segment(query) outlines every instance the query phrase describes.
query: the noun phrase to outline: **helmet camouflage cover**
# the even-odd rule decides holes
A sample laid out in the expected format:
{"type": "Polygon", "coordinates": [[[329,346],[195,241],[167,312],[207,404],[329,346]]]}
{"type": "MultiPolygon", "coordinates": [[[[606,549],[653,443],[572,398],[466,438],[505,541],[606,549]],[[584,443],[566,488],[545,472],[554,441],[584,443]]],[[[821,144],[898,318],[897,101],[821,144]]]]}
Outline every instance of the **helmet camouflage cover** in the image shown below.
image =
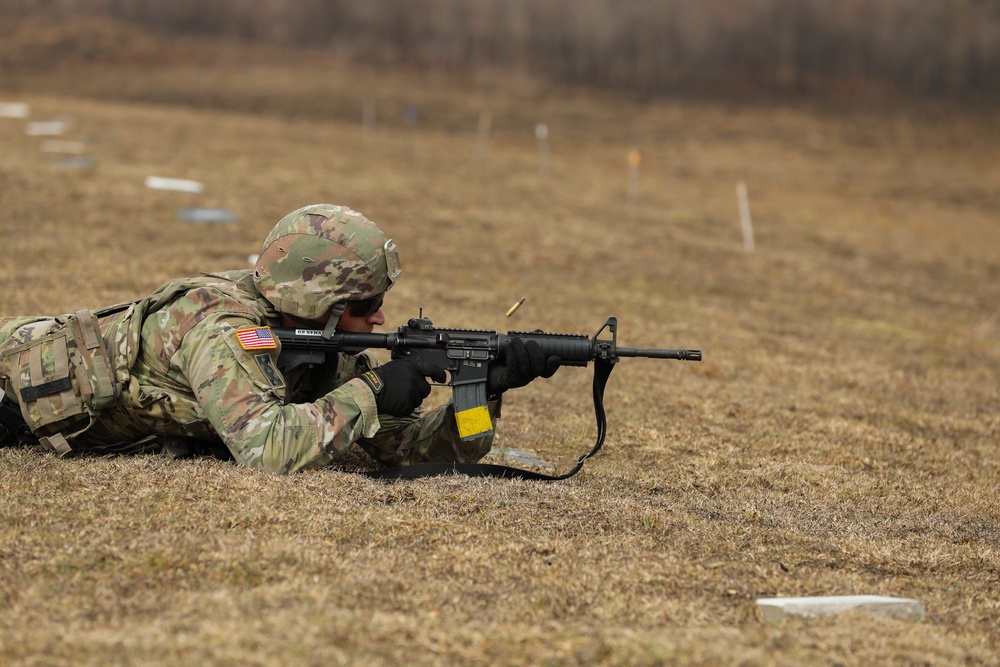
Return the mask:
{"type": "Polygon", "coordinates": [[[386,292],[395,282],[401,273],[395,246],[376,225],[361,214],[348,208],[329,204],[306,206],[291,213],[277,223],[264,242],[255,267],[254,282],[260,294],[280,312],[308,320],[318,320],[332,310],[331,321],[339,320],[347,301],[363,300],[386,292]]]}

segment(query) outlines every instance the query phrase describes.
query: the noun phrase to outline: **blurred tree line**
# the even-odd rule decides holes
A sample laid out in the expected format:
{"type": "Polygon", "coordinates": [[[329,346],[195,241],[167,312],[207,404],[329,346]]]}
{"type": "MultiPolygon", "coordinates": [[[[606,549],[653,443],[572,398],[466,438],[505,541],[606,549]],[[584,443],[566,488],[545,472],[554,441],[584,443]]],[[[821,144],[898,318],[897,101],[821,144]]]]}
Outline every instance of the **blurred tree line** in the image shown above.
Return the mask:
{"type": "Polygon", "coordinates": [[[1000,3],[996,0],[0,0],[0,6],[107,15],[161,30],[238,38],[290,46],[327,47],[353,62],[460,70],[480,69],[511,70],[568,82],[615,87],[652,95],[686,91],[724,93],[768,89],[851,94],[871,90],[905,91],[912,94],[961,98],[996,98],[1000,79],[1000,3]]]}

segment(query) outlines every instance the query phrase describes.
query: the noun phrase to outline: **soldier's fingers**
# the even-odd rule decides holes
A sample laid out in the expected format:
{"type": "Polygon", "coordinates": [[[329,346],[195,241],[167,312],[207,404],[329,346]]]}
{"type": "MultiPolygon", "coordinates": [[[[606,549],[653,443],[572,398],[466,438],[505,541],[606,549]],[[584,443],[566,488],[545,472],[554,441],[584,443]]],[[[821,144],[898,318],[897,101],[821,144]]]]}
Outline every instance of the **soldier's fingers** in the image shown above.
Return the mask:
{"type": "Polygon", "coordinates": [[[531,362],[524,341],[515,337],[510,342],[507,347],[506,354],[507,364],[516,372],[520,375],[522,375],[530,371],[531,362]]]}
{"type": "Polygon", "coordinates": [[[546,360],[541,346],[535,341],[529,340],[525,345],[525,349],[528,360],[529,369],[531,374],[536,377],[544,373],[546,368],[546,360]]]}
{"type": "Polygon", "coordinates": [[[425,361],[421,361],[416,364],[417,370],[422,376],[429,377],[436,382],[441,383],[445,383],[447,380],[447,375],[445,369],[433,363],[425,361]]]}
{"type": "Polygon", "coordinates": [[[431,392],[431,387],[429,383],[422,377],[417,380],[416,387],[417,391],[421,399],[427,398],[431,392]]]}

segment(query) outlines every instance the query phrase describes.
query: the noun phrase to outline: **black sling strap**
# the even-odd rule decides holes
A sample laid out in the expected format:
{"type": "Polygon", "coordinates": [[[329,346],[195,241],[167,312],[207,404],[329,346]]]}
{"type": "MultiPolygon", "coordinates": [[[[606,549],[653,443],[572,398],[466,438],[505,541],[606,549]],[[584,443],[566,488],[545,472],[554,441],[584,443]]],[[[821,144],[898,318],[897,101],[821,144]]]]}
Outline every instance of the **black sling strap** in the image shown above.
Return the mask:
{"type": "Polygon", "coordinates": [[[551,475],[502,465],[470,463],[450,463],[434,462],[387,468],[361,473],[371,478],[380,479],[412,479],[453,474],[462,474],[474,477],[491,477],[546,481],[562,480],[571,477],[581,470],[586,459],[592,457],[602,448],[607,430],[606,414],[603,403],[603,396],[608,379],[613,369],[616,358],[608,359],[597,358],[594,363],[593,397],[597,427],[597,439],[592,449],[581,456],[571,470],[561,475],[551,475]]]}

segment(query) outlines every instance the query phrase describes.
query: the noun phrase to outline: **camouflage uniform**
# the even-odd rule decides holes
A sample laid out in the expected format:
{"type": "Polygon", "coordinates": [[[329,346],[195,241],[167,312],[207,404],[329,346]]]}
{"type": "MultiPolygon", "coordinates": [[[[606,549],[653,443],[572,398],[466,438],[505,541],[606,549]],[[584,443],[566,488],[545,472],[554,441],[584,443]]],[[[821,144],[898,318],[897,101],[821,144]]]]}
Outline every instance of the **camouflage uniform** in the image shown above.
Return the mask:
{"type": "MultiPolygon", "coordinates": [[[[279,372],[280,342],[270,349],[243,349],[235,333],[242,328],[279,325],[280,312],[314,320],[320,317],[314,298],[299,299],[303,291],[281,277],[281,262],[302,263],[289,270],[300,274],[335,323],[347,302],[386,292],[395,276],[385,277],[386,258],[370,248],[389,243],[375,226],[354,211],[326,205],[303,208],[288,216],[283,235],[266,240],[256,270],[234,271],[172,281],[139,302],[52,318],[25,317],[0,319],[0,375],[7,376],[7,395],[22,402],[21,411],[31,430],[56,451],[128,452],[161,449],[177,454],[224,446],[241,465],[282,473],[329,464],[356,442],[377,461],[393,466],[428,461],[477,461],[491,449],[492,435],[465,443],[458,438],[452,405],[402,418],[377,414],[375,397],[360,375],[379,364],[372,354],[328,354],[324,364],[279,372]],[[370,251],[347,262],[314,252],[309,257],[296,249],[319,236],[324,236],[333,252],[367,243],[370,251]],[[21,392],[45,383],[47,394],[28,401],[21,392]],[[379,267],[366,266],[364,257],[382,257],[379,267]],[[352,238],[337,238],[337,229],[352,229],[352,238]],[[342,291],[330,290],[331,279],[342,291]]],[[[491,417],[496,417],[497,404],[490,402],[491,417]]]]}

